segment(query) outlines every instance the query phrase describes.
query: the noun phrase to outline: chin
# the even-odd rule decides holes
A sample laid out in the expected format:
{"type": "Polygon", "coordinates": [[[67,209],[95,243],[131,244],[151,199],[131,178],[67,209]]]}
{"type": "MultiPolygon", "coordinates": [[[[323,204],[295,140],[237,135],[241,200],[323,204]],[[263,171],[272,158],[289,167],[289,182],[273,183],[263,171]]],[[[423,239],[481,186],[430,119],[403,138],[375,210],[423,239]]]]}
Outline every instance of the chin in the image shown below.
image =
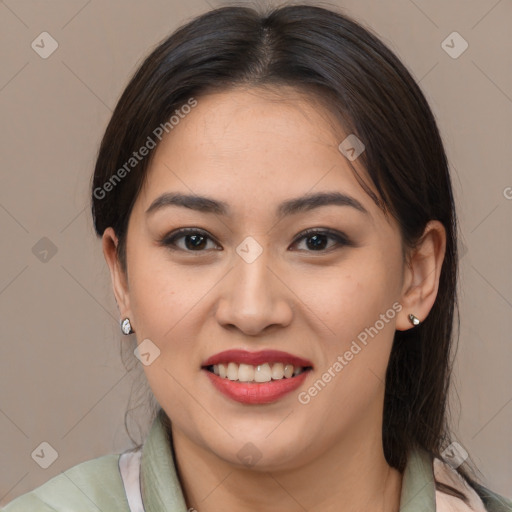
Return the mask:
{"type": "Polygon", "coordinates": [[[300,436],[291,436],[284,430],[280,433],[274,432],[269,435],[271,429],[262,434],[259,428],[256,432],[240,430],[236,432],[244,432],[243,436],[238,434],[235,439],[231,439],[226,442],[215,442],[210,444],[209,449],[219,458],[230,464],[256,471],[266,472],[292,469],[305,462],[302,447],[298,444],[300,439],[304,443],[304,438],[300,436]]]}

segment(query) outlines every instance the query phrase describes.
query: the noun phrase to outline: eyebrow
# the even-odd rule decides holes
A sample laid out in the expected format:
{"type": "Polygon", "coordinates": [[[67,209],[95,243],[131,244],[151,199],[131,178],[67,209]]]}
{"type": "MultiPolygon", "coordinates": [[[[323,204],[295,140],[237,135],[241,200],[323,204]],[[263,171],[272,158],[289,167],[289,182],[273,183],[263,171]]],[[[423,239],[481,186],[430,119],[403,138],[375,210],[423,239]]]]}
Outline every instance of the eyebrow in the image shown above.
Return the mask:
{"type": "MultiPolygon", "coordinates": [[[[369,213],[358,200],[348,195],[337,192],[320,192],[286,200],[279,204],[277,208],[276,214],[278,218],[282,218],[286,216],[309,211],[324,206],[334,205],[351,207],[368,216],[369,213]]],[[[178,193],[165,193],[155,199],[146,211],[146,215],[148,215],[169,206],[176,206],[188,208],[199,212],[208,213],[225,216],[230,216],[230,208],[227,203],[207,197],[203,196],[178,193]]]]}

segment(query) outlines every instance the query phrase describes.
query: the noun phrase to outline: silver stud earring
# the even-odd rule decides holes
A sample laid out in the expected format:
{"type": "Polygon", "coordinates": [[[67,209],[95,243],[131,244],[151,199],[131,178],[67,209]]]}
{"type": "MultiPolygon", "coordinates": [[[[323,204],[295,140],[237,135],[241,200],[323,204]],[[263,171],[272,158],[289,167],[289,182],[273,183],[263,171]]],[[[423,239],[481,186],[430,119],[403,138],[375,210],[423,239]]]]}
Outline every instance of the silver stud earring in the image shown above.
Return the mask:
{"type": "Polygon", "coordinates": [[[121,329],[123,333],[123,334],[128,335],[134,333],[134,332],[132,329],[132,327],[129,318],[126,318],[122,320],[121,325],[121,329]]]}
{"type": "Polygon", "coordinates": [[[410,321],[412,325],[416,326],[420,324],[420,320],[414,315],[413,314],[409,314],[408,316],[409,320],[410,321]]]}

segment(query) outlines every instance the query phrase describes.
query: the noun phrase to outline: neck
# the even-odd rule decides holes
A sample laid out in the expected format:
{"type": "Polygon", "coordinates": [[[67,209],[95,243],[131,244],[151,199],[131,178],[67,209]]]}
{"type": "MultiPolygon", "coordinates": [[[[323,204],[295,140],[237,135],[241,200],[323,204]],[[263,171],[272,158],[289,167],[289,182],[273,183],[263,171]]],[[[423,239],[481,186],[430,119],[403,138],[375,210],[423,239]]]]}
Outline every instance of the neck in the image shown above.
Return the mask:
{"type": "MultiPolygon", "coordinates": [[[[216,512],[220,510],[234,510],[280,512],[284,510],[292,512],[336,512],[340,511],[361,512],[370,510],[376,512],[391,512],[399,510],[402,478],[401,473],[388,465],[384,456],[381,433],[381,425],[371,431],[359,424],[356,432],[345,436],[341,441],[331,444],[325,452],[304,464],[289,470],[263,471],[252,468],[241,468],[222,459],[194,443],[173,425],[172,432],[177,471],[180,479],[187,507],[202,512],[216,512]]],[[[368,424],[375,426],[375,417],[368,424]]]]}

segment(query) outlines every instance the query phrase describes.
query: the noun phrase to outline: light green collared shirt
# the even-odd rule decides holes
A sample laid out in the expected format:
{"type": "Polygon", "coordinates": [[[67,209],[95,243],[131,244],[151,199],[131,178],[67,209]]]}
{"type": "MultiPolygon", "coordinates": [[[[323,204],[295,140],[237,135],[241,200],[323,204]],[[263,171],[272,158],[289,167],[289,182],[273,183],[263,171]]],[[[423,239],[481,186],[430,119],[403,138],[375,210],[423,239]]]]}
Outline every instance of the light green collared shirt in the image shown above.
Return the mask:
{"type": "MultiPolygon", "coordinates": [[[[54,477],[44,484],[8,503],[0,512],[99,512],[188,512],[176,470],[173,454],[162,419],[162,410],[160,410],[143,445],[139,463],[130,477],[132,481],[128,485],[126,475],[124,481],[120,468],[120,454],[107,455],[81,463],[54,477]],[[137,508],[133,498],[134,493],[143,504],[143,508],[137,508]]],[[[432,460],[428,453],[420,449],[411,451],[403,476],[400,506],[400,512],[439,512],[443,510],[473,510],[457,498],[450,498],[457,501],[456,508],[450,508],[446,505],[441,505],[436,493],[432,460]]],[[[512,501],[479,486],[476,490],[481,501],[489,512],[512,512],[512,501]]]]}

